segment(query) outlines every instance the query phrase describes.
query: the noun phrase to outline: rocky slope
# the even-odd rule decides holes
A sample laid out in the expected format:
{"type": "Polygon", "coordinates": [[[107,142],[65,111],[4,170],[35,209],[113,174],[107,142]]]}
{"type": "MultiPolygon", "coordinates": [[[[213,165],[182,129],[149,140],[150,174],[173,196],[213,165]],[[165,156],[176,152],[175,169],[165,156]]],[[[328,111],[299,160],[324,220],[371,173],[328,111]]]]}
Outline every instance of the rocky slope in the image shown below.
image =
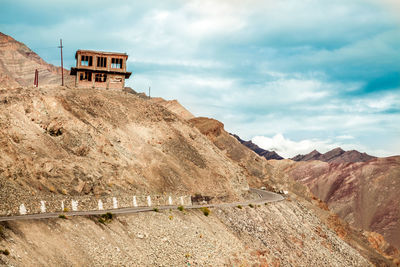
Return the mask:
{"type": "Polygon", "coordinates": [[[365,153],[361,153],[355,150],[345,151],[340,148],[336,148],[323,154],[322,154],[316,150],[314,150],[308,154],[304,155],[298,155],[292,158],[292,160],[297,161],[304,161],[319,160],[324,162],[335,163],[358,162],[365,162],[376,158],[376,157],[369,155],[365,153]]]}
{"type": "Polygon", "coordinates": [[[329,163],[318,161],[299,162],[295,163],[289,161],[284,165],[276,161],[269,162],[277,169],[280,169],[281,175],[285,174],[298,181],[308,186],[313,194],[328,204],[331,209],[352,225],[365,230],[377,232],[383,235],[387,241],[399,248],[400,248],[400,197],[398,193],[400,192],[400,156],[395,157],[379,158],[365,162],[347,163],[329,163]]]}
{"type": "Polygon", "coordinates": [[[255,153],[244,146],[237,140],[224,130],[224,124],[214,119],[202,117],[197,117],[188,121],[208,138],[228,157],[239,164],[245,171],[247,179],[251,186],[256,187],[265,185],[269,175],[265,167],[266,161],[255,153]]]}
{"type": "MultiPolygon", "coordinates": [[[[50,84],[57,85],[61,85],[61,68],[47,63],[34,52],[22,43],[17,41],[11,37],[0,32],[0,88],[9,88],[23,86],[32,86],[34,81],[34,76],[36,68],[39,72],[39,85],[46,85],[50,84]]],[[[73,83],[73,78],[69,75],[69,71],[64,69],[64,80],[66,85],[73,83]]]]}
{"type": "MultiPolygon", "coordinates": [[[[222,123],[213,119],[203,118],[195,118],[190,121],[219,148],[229,157],[240,164],[247,172],[250,185],[254,187],[259,186],[264,186],[276,191],[285,190],[289,191],[291,197],[295,197],[300,202],[308,206],[308,209],[313,210],[320,220],[333,229],[353,247],[359,249],[362,254],[371,259],[375,258],[375,252],[371,254],[368,248],[372,247],[380,253],[390,258],[394,258],[396,262],[400,256],[399,251],[385,241],[382,236],[374,238],[378,233],[361,232],[352,228],[338,218],[335,214],[330,212],[328,206],[319,199],[326,200],[313,189],[309,189],[303,181],[307,181],[307,174],[313,171],[311,163],[329,165],[331,164],[318,161],[306,162],[294,162],[290,160],[266,160],[244,146],[224,130],[222,123]],[[310,164],[299,171],[296,166],[302,166],[306,164],[310,164]],[[376,240],[383,240],[378,246],[376,240]],[[304,180],[299,180],[301,176],[304,180]]],[[[337,203],[333,203],[332,210],[341,214],[335,207],[337,203]]],[[[371,231],[377,230],[377,228],[362,228],[371,231]]],[[[342,166],[337,168],[337,174],[340,174],[342,166]]],[[[377,165],[383,168],[384,164],[378,163],[377,165]]],[[[315,173],[315,177],[319,177],[320,173],[315,173]]],[[[394,189],[390,192],[394,193],[398,189],[394,189]]],[[[321,182],[325,179],[321,178],[321,182]]]]}
{"type": "Polygon", "coordinates": [[[181,118],[185,120],[189,120],[195,117],[192,113],[191,113],[176,100],[165,100],[162,98],[156,97],[158,98],[151,98],[151,102],[161,105],[181,118]]]}
{"type": "Polygon", "coordinates": [[[178,211],[152,212],[133,215],[118,216],[110,222],[103,225],[95,217],[89,218],[56,219],[36,221],[22,221],[3,225],[3,233],[0,239],[0,249],[10,251],[10,256],[0,255],[0,264],[19,266],[179,266],[316,266],[370,266],[374,263],[383,266],[390,266],[390,262],[378,257],[369,262],[354,249],[340,239],[337,234],[326,226],[305,206],[297,202],[288,201],[255,207],[213,209],[207,218],[199,211],[178,211]]]}
{"type": "Polygon", "coordinates": [[[238,136],[234,134],[232,134],[240,143],[252,150],[259,155],[263,157],[268,160],[273,159],[279,160],[284,159],[274,151],[271,151],[265,150],[261,148],[252,142],[251,140],[247,141],[243,140],[238,136]]]}
{"type": "Polygon", "coordinates": [[[138,194],[159,194],[170,192],[192,194],[196,193],[225,199],[237,199],[248,187],[245,175],[241,167],[227,157],[196,129],[163,107],[135,95],[122,92],[88,89],[73,89],[49,86],[40,88],[10,89],[0,91],[0,210],[4,210],[7,203],[13,203],[33,197],[60,195],[103,195],[138,194]]]}

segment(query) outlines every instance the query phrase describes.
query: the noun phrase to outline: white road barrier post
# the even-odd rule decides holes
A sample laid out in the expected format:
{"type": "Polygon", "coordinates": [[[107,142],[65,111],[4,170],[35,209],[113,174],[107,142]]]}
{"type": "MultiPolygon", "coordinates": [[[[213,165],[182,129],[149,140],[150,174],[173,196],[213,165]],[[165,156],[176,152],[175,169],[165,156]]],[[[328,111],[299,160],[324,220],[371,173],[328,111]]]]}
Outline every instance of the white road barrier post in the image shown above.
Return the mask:
{"type": "Polygon", "coordinates": [[[61,201],[61,209],[63,212],[65,208],[64,204],[64,201],[61,201]]]}
{"type": "Polygon", "coordinates": [[[21,204],[19,208],[19,211],[20,215],[26,215],[27,211],[25,205],[23,204],[21,204]]]}
{"type": "Polygon", "coordinates": [[[184,204],[184,200],[182,195],[180,198],[181,205],[183,206],[184,204]]]}
{"type": "Polygon", "coordinates": [[[172,205],[172,197],[170,196],[169,195],[168,200],[169,205],[172,205]]]}
{"type": "Polygon", "coordinates": [[[149,207],[153,205],[152,204],[151,197],[149,196],[147,196],[147,202],[149,207]]]}
{"type": "Polygon", "coordinates": [[[39,201],[41,202],[41,206],[40,207],[41,213],[45,213],[46,211],[45,201],[39,201]]]}
{"type": "Polygon", "coordinates": [[[136,196],[133,196],[133,206],[135,207],[139,206],[137,204],[137,201],[136,196]]]}
{"type": "Polygon", "coordinates": [[[117,197],[114,197],[112,198],[113,202],[113,207],[114,209],[118,209],[118,202],[116,198],[117,197]]]}
{"type": "Polygon", "coordinates": [[[103,210],[103,203],[101,199],[99,199],[98,202],[98,210],[103,210]]]}
{"type": "Polygon", "coordinates": [[[78,201],[74,200],[71,200],[72,211],[77,211],[78,209],[78,201]]]}

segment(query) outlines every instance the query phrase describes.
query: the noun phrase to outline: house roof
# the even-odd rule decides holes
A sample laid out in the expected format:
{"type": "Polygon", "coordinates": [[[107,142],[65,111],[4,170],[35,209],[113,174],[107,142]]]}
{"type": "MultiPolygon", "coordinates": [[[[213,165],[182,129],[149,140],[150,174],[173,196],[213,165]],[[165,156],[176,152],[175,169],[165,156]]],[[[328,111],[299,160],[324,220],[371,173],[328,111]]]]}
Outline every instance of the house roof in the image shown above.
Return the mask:
{"type": "Polygon", "coordinates": [[[128,55],[126,53],[112,52],[99,51],[91,50],[82,50],[80,49],[76,51],[75,57],[77,60],[77,54],[80,53],[91,53],[101,55],[111,55],[122,56],[126,56],[128,59],[128,55]]]}

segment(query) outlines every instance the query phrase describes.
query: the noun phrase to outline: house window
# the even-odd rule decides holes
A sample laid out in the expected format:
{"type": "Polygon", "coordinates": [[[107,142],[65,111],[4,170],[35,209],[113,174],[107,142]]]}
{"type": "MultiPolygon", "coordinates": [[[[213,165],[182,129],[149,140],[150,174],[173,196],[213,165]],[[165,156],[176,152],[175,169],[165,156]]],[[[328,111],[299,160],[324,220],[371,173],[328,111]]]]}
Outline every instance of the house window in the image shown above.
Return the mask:
{"type": "Polygon", "coordinates": [[[92,81],[92,73],[90,72],[80,72],[80,80],[83,81],[92,81]]]}
{"type": "Polygon", "coordinates": [[[122,58],[112,58],[111,66],[112,68],[116,68],[121,69],[122,67],[122,58]]]}
{"type": "Polygon", "coordinates": [[[98,74],[95,74],[95,82],[106,82],[106,74],[102,73],[98,74]]]}
{"type": "Polygon", "coordinates": [[[105,57],[97,57],[97,67],[106,67],[107,65],[107,58],[105,57]]]}
{"type": "Polygon", "coordinates": [[[82,55],[81,58],[81,66],[92,66],[92,56],[88,56],[82,55]]]}

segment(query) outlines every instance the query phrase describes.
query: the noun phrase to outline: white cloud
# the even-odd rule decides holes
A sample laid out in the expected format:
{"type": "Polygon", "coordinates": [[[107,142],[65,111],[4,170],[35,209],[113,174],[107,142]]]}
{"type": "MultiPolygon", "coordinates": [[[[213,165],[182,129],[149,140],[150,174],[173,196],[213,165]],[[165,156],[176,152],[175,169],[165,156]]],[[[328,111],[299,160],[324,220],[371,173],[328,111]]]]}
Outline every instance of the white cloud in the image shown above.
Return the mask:
{"type": "Polygon", "coordinates": [[[321,153],[325,153],[335,148],[340,147],[345,150],[357,150],[360,152],[365,152],[371,155],[381,157],[385,157],[389,156],[398,155],[398,153],[395,147],[391,150],[379,149],[372,149],[358,143],[343,143],[339,140],[351,140],[355,141],[353,136],[347,135],[338,136],[334,139],[338,140],[336,141],[329,139],[324,140],[318,139],[306,139],[298,141],[294,141],[288,138],[286,138],[281,134],[276,134],[272,137],[262,136],[255,136],[251,141],[256,144],[260,147],[267,150],[276,151],[280,155],[285,158],[291,158],[299,154],[307,154],[314,150],[316,150],[321,153]]]}
{"type": "Polygon", "coordinates": [[[310,152],[315,149],[322,153],[326,152],[339,146],[339,144],[331,143],[330,140],[322,140],[314,139],[308,140],[294,141],[284,137],[282,134],[275,134],[272,138],[264,136],[255,136],[251,141],[256,144],[263,149],[276,151],[280,155],[286,158],[290,158],[295,156],[299,154],[306,154],[310,152]]]}

